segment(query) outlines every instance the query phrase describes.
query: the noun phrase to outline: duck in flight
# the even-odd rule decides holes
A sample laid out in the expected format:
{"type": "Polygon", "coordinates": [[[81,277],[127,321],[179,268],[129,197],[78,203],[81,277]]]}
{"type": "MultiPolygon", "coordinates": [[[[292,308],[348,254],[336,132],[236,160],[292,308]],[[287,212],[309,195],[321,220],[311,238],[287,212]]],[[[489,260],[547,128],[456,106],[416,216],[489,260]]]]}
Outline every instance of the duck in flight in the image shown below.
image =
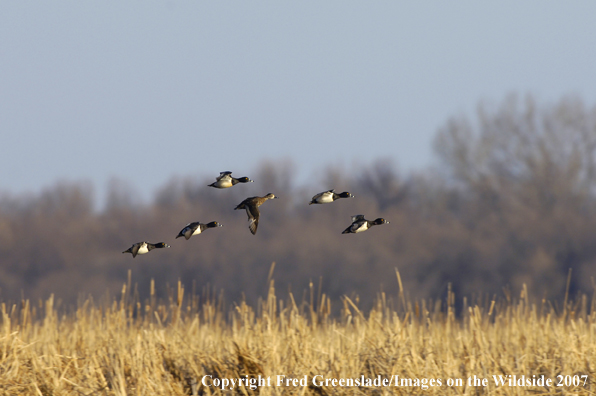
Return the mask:
{"type": "Polygon", "coordinates": [[[364,215],[356,215],[352,217],[352,224],[342,232],[342,234],[363,232],[371,228],[372,226],[384,224],[388,224],[389,222],[382,218],[378,218],[372,221],[364,219],[364,215]]]}
{"type": "Polygon", "coordinates": [[[191,236],[200,234],[207,229],[210,228],[222,227],[222,224],[215,221],[204,224],[199,222],[195,222],[187,224],[179,233],[176,238],[184,237],[187,241],[191,236]]]}
{"type": "Polygon", "coordinates": [[[221,189],[228,188],[233,186],[239,183],[248,183],[254,181],[247,177],[235,178],[231,176],[232,172],[228,171],[223,171],[225,172],[220,172],[220,176],[216,177],[216,182],[208,185],[208,186],[221,189]]]}
{"type": "Polygon", "coordinates": [[[154,249],[159,248],[170,248],[170,246],[163,242],[161,242],[154,244],[148,242],[142,241],[144,242],[139,242],[134,244],[128,249],[121,253],[131,253],[134,259],[137,254],[145,254],[154,249]]]}
{"type": "Polygon", "coordinates": [[[313,196],[311,201],[308,205],[317,204],[322,204],[334,202],[336,200],[342,198],[351,198],[355,196],[347,192],[343,192],[339,194],[335,193],[333,189],[323,192],[322,192],[313,196]]]}
{"type": "Polygon", "coordinates": [[[263,197],[250,197],[244,200],[238,205],[233,210],[245,209],[248,216],[249,228],[252,234],[255,235],[257,230],[260,215],[259,208],[263,203],[270,199],[274,199],[278,198],[274,194],[270,193],[263,197]]]}

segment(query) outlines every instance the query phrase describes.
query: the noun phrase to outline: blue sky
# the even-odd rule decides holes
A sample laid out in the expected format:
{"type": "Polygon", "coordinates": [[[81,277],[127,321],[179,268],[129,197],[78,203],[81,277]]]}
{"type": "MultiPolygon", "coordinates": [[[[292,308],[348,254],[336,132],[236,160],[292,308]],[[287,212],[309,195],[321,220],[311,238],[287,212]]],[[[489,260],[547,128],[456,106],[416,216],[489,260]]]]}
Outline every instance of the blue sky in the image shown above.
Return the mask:
{"type": "Polygon", "coordinates": [[[60,180],[90,180],[101,202],[108,181],[114,177],[128,181],[147,199],[172,176],[213,177],[224,169],[246,176],[264,160],[293,159],[301,183],[317,175],[318,170],[332,164],[352,168],[388,157],[404,172],[432,164],[431,139],[450,116],[472,113],[480,100],[498,104],[508,93],[532,94],[542,103],[552,103],[565,95],[576,94],[592,107],[596,101],[596,3],[584,1],[415,2],[309,1],[290,2],[190,1],[78,1],[29,2],[0,2],[0,191],[15,193],[35,192],[60,180]]]}

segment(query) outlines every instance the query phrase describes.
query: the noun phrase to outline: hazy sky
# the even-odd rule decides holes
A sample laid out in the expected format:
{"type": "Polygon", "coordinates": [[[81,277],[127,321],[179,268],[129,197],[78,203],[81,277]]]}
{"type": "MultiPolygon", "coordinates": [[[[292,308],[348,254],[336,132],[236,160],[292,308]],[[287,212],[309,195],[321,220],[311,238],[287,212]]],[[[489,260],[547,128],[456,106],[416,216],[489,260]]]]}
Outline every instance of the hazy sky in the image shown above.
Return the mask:
{"type": "Polygon", "coordinates": [[[596,103],[596,2],[582,1],[417,2],[387,1],[298,1],[292,2],[194,1],[0,1],[0,190],[14,193],[35,192],[60,180],[92,180],[100,200],[110,177],[130,180],[146,198],[173,175],[214,176],[224,169],[246,176],[263,160],[293,159],[301,181],[316,175],[316,170],[335,163],[351,169],[355,164],[368,164],[378,157],[390,157],[404,171],[424,167],[432,162],[431,141],[438,127],[452,115],[471,114],[480,99],[499,103],[509,92],[533,93],[541,103],[551,103],[566,94],[577,94],[589,105],[596,103]]]}

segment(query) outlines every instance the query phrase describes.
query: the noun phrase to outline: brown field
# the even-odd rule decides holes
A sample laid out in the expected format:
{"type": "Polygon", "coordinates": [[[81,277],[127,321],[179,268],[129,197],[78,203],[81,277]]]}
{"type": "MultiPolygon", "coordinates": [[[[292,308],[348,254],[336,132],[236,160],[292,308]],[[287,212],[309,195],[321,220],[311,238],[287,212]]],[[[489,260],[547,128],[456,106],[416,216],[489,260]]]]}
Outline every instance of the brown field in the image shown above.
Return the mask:
{"type": "Polygon", "coordinates": [[[300,303],[290,293],[287,301],[277,298],[272,280],[267,296],[254,308],[241,303],[228,311],[213,292],[187,296],[181,284],[171,290],[169,299],[159,301],[153,292],[146,301],[140,301],[129,281],[123,287],[121,296],[100,304],[88,299],[71,310],[56,307],[53,298],[35,303],[25,300],[18,304],[1,303],[0,350],[0,393],[8,395],[124,395],[295,394],[299,395],[368,394],[594,394],[593,380],[596,373],[596,316],[594,299],[583,295],[554,305],[545,301],[531,302],[523,288],[519,298],[487,299],[473,303],[462,300],[461,312],[455,313],[455,297],[451,292],[445,301],[408,301],[397,272],[401,293],[391,300],[381,292],[374,307],[368,312],[361,312],[355,299],[345,298],[334,303],[312,286],[300,303]],[[543,378],[552,381],[550,386],[508,386],[509,375],[543,378]],[[243,383],[221,391],[213,382],[243,378],[243,383]],[[487,380],[487,386],[468,385],[469,376],[487,380]],[[247,379],[257,381],[259,377],[270,384],[252,389],[247,379]],[[493,375],[505,377],[505,385],[496,386],[493,375]],[[277,386],[278,376],[297,381],[277,386]],[[463,385],[447,386],[448,379],[462,379],[463,385]],[[383,380],[392,382],[387,386],[378,383],[383,380]]]}

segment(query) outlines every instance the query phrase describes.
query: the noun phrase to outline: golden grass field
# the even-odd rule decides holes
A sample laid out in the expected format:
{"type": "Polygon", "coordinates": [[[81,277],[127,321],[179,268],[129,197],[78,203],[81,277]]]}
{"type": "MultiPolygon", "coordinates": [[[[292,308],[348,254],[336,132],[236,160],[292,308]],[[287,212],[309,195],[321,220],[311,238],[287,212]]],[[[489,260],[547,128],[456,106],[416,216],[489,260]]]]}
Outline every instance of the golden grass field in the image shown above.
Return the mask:
{"type": "Polygon", "coordinates": [[[171,290],[170,298],[163,301],[156,300],[152,282],[150,298],[142,303],[131,290],[130,277],[119,296],[106,303],[97,303],[89,299],[70,311],[56,308],[52,297],[43,302],[33,303],[26,300],[14,305],[1,304],[0,351],[0,395],[190,395],[233,394],[250,395],[421,394],[425,395],[476,394],[506,395],[595,394],[596,388],[593,384],[596,371],[596,314],[594,297],[584,296],[554,305],[544,301],[532,303],[523,289],[518,298],[506,297],[498,301],[487,299],[474,303],[463,302],[463,311],[457,316],[454,311],[455,297],[451,292],[445,301],[408,301],[397,272],[401,293],[391,300],[381,292],[373,309],[363,313],[348,296],[334,303],[312,287],[298,303],[290,293],[287,301],[277,298],[272,280],[267,296],[254,308],[241,303],[227,311],[213,293],[187,296],[181,284],[171,290]],[[551,381],[550,386],[530,382],[541,377],[551,381]],[[497,387],[493,376],[500,376],[506,383],[497,387]],[[265,386],[251,386],[260,376],[265,386]],[[232,387],[230,381],[241,378],[243,382],[232,387]],[[479,386],[467,382],[475,375],[479,386]],[[449,386],[448,379],[463,382],[449,386]],[[513,386],[520,380],[524,386],[513,386]]]}

